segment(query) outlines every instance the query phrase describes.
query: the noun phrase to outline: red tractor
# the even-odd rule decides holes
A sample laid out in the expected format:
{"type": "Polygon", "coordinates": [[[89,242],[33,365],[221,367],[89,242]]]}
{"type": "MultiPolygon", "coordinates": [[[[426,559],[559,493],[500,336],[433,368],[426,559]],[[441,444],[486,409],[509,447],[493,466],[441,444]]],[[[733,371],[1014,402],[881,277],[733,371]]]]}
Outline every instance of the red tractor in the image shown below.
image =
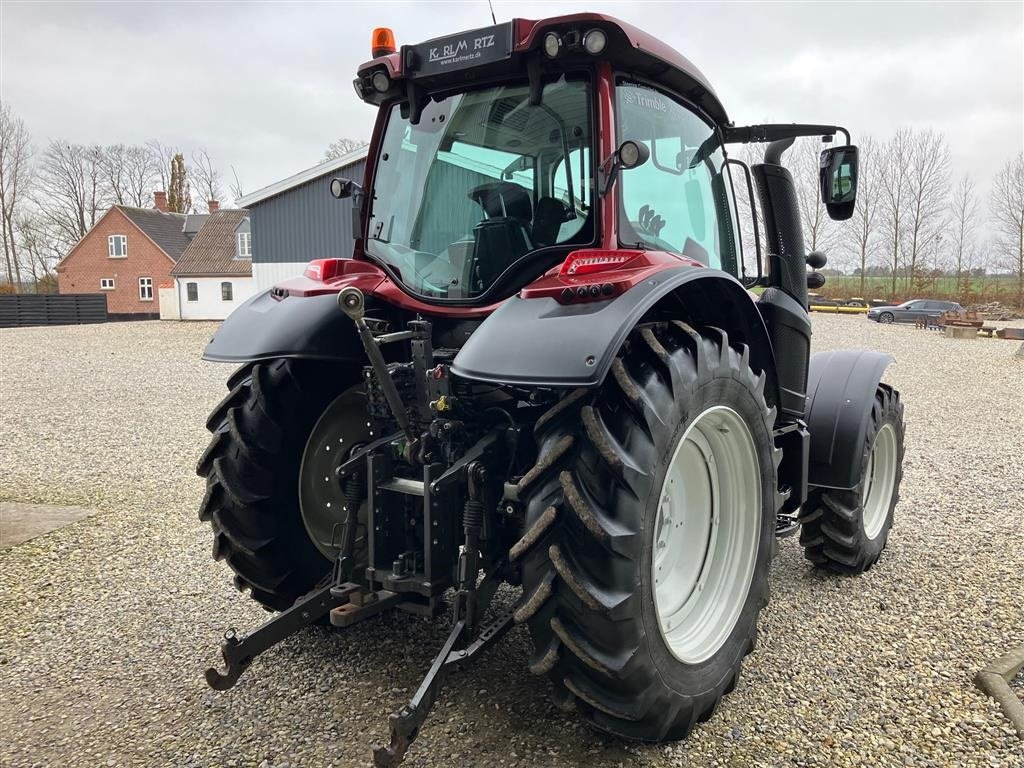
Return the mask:
{"type": "Polygon", "coordinates": [[[341,628],[388,610],[451,618],[452,630],[412,701],[390,717],[391,744],[374,750],[377,766],[397,765],[420,730],[449,670],[466,665],[516,623],[526,624],[535,644],[529,671],[549,677],[556,702],[611,735],[650,742],[684,738],[733,689],[769,595],[768,571],[778,538],[796,532],[813,566],[847,575],[875,564],[887,540],[899,491],[904,433],[899,393],[880,379],[891,357],[866,350],[811,354],[807,288],[822,285],[823,254],[805,252],[793,179],[780,160],[796,136],[846,139],[821,153],[820,192],[833,219],[851,216],[857,186],[857,153],[843,127],[801,124],[734,126],[705,77],[684,57],[644,32],[607,16],[585,13],[536,21],[522,19],[399,48],[386,28],[373,32],[373,59],[359,68],[355,91],[378,111],[362,185],[336,178],[331,193],[352,201],[356,237],[351,258],[323,260],[236,310],[211,340],[204,358],[241,364],[208,424],[214,438],[197,467],[208,483],[200,514],[214,529],[214,553],[235,571],[235,584],[277,615],[248,635],[227,634],[221,647],[227,670],[206,673],[211,687],[228,689],[260,652],[316,620],[341,628]],[[765,232],[750,222],[757,246],[743,258],[735,195],[755,200],[755,186],[765,232]],[[748,167],[725,151],[740,142],[766,142],[764,162],[748,167]],[[514,607],[491,602],[502,582],[522,588],[514,607]]]}

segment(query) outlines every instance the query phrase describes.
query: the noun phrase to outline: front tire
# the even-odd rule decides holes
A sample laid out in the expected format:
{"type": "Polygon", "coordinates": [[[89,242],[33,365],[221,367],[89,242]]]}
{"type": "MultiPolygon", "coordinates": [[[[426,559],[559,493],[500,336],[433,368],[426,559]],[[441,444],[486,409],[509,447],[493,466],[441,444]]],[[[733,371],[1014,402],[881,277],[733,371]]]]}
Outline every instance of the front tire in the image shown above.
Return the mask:
{"type": "Polygon", "coordinates": [[[860,481],[856,488],[848,491],[822,488],[811,489],[800,513],[802,527],[800,539],[806,558],[822,569],[847,574],[857,574],[868,570],[879,558],[887,543],[899,497],[904,451],[903,407],[898,391],[885,384],[878,384],[863,448],[860,481]]]}
{"type": "Polygon", "coordinates": [[[713,328],[700,333],[680,322],[641,327],[631,335],[597,395],[581,389],[563,399],[537,422],[538,463],[519,483],[527,508],[526,533],[509,554],[523,566],[523,597],[514,618],[528,624],[536,648],[529,668],[552,679],[556,704],[579,711],[593,726],[618,736],[643,742],[684,738],[696,724],[709,718],[723,696],[736,686],[742,658],[755,647],[758,612],[768,603],[768,568],[774,549],[775,517],[782,498],[777,492],[778,452],[771,437],[775,411],[767,407],[763,393],[765,379],[750,370],[747,347],[731,345],[725,333],[713,328]],[[686,471],[701,450],[709,450],[722,471],[705,477],[686,471]],[[712,528],[743,545],[711,555],[712,528]],[[673,585],[708,594],[709,599],[672,602],[673,585]],[[694,526],[693,535],[666,535],[664,509],[670,509],[668,528],[694,526]],[[714,563],[726,565],[739,564],[732,579],[714,575],[714,563]],[[719,514],[688,516],[690,507],[704,509],[707,498],[719,514]],[[689,487],[666,503],[666,490],[675,484],[689,487]],[[686,559],[690,557],[704,558],[699,569],[686,559]],[[680,632],[666,626],[680,616],[680,632]],[[733,452],[723,449],[734,432],[733,452]],[[658,576],[677,570],[675,581],[658,576]],[[721,606],[724,617],[715,617],[715,606],[721,606]]]}
{"type": "Polygon", "coordinates": [[[879,315],[879,323],[884,324],[892,324],[895,319],[893,314],[889,312],[884,312],[879,315]]]}

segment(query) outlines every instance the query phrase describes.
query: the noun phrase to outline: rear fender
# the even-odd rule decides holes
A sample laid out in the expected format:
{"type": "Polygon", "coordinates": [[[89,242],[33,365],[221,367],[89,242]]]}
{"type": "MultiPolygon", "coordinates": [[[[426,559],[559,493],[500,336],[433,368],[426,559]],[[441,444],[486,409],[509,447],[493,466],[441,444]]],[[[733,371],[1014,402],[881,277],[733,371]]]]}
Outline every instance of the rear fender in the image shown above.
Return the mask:
{"type": "Polygon", "coordinates": [[[641,320],[684,319],[693,324],[718,326],[727,332],[733,342],[749,344],[752,366],[767,376],[766,397],[773,403],[779,399],[774,361],[765,325],[750,295],[735,278],[723,272],[702,267],[682,266],[661,271],[615,298],[604,301],[562,305],[552,297],[524,298],[516,296],[503,303],[472,335],[455,358],[452,369],[460,377],[484,382],[547,387],[597,387],[602,383],[627,336],[641,320]]]}
{"type": "Polygon", "coordinates": [[[839,350],[814,354],[809,363],[807,425],[810,436],[808,483],[812,486],[851,490],[860,482],[864,442],[877,388],[885,370],[894,360],[893,355],[865,350],[839,350]]]}
{"type": "Polygon", "coordinates": [[[363,362],[365,354],[353,323],[338,307],[336,293],[297,297],[276,298],[269,290],[255,296],[233,311],[216,332],[204,350],[203,359],[210,361],[241,363],[277,358],[304,358],[324,360],[363,362]]]}

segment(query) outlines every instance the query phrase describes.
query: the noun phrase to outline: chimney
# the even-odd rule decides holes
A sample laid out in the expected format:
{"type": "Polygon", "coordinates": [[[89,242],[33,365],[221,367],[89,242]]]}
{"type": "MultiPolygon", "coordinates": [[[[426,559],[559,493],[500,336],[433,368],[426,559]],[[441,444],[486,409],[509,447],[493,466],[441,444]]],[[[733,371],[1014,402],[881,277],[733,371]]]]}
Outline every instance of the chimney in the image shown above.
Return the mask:
{"type": "Polygon", "coordinates": [[[167,195],[165,191],[154,191],[154,203],[156,210],[164,213],[168,212],[167,195]]]}
{"type": "Polygon", "coordinates": [[[219,209],[219,201],[215,200],[208,200],[208,213],[216,213],[219,209]]]}

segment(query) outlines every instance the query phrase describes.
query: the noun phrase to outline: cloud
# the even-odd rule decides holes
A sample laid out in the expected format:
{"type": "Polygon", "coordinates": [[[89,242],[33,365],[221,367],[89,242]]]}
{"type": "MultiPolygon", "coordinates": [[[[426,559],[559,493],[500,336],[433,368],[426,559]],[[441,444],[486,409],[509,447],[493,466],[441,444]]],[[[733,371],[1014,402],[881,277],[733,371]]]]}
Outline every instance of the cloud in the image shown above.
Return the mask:
{"type": "MultiPolygon", "coordinates": [[[[374,26],[392,26],[401,44],[491,23],[485,1],[470,3],[243,4],[239,3],[3,3],[0,7],[0,95],[22,115],[40,144],[51,136],[86,142],[139,142],[155,137],[186,149],[204,145],[224,170],[233,165],[250,191],[318,162],[326,145],[340,136],[369,139],[375,111],[357,100],[350,84],[358,65],[369,58],[369,35],[374,26]]],[[[546,3],[498,1],[494,7],[500,21],[514,15],[532,18],[590,10],[611,13],[666,40],[698,65],[714,85],[733,118],[739,122],[778,121],[836,122],[884,138],[901,125],[932,125],[948,134],[956,173],[971,172],[984,184],[1000,165],[1024,146],[1024,6],[1017,4],[826,3],[822,4],[546,3]]]]}

